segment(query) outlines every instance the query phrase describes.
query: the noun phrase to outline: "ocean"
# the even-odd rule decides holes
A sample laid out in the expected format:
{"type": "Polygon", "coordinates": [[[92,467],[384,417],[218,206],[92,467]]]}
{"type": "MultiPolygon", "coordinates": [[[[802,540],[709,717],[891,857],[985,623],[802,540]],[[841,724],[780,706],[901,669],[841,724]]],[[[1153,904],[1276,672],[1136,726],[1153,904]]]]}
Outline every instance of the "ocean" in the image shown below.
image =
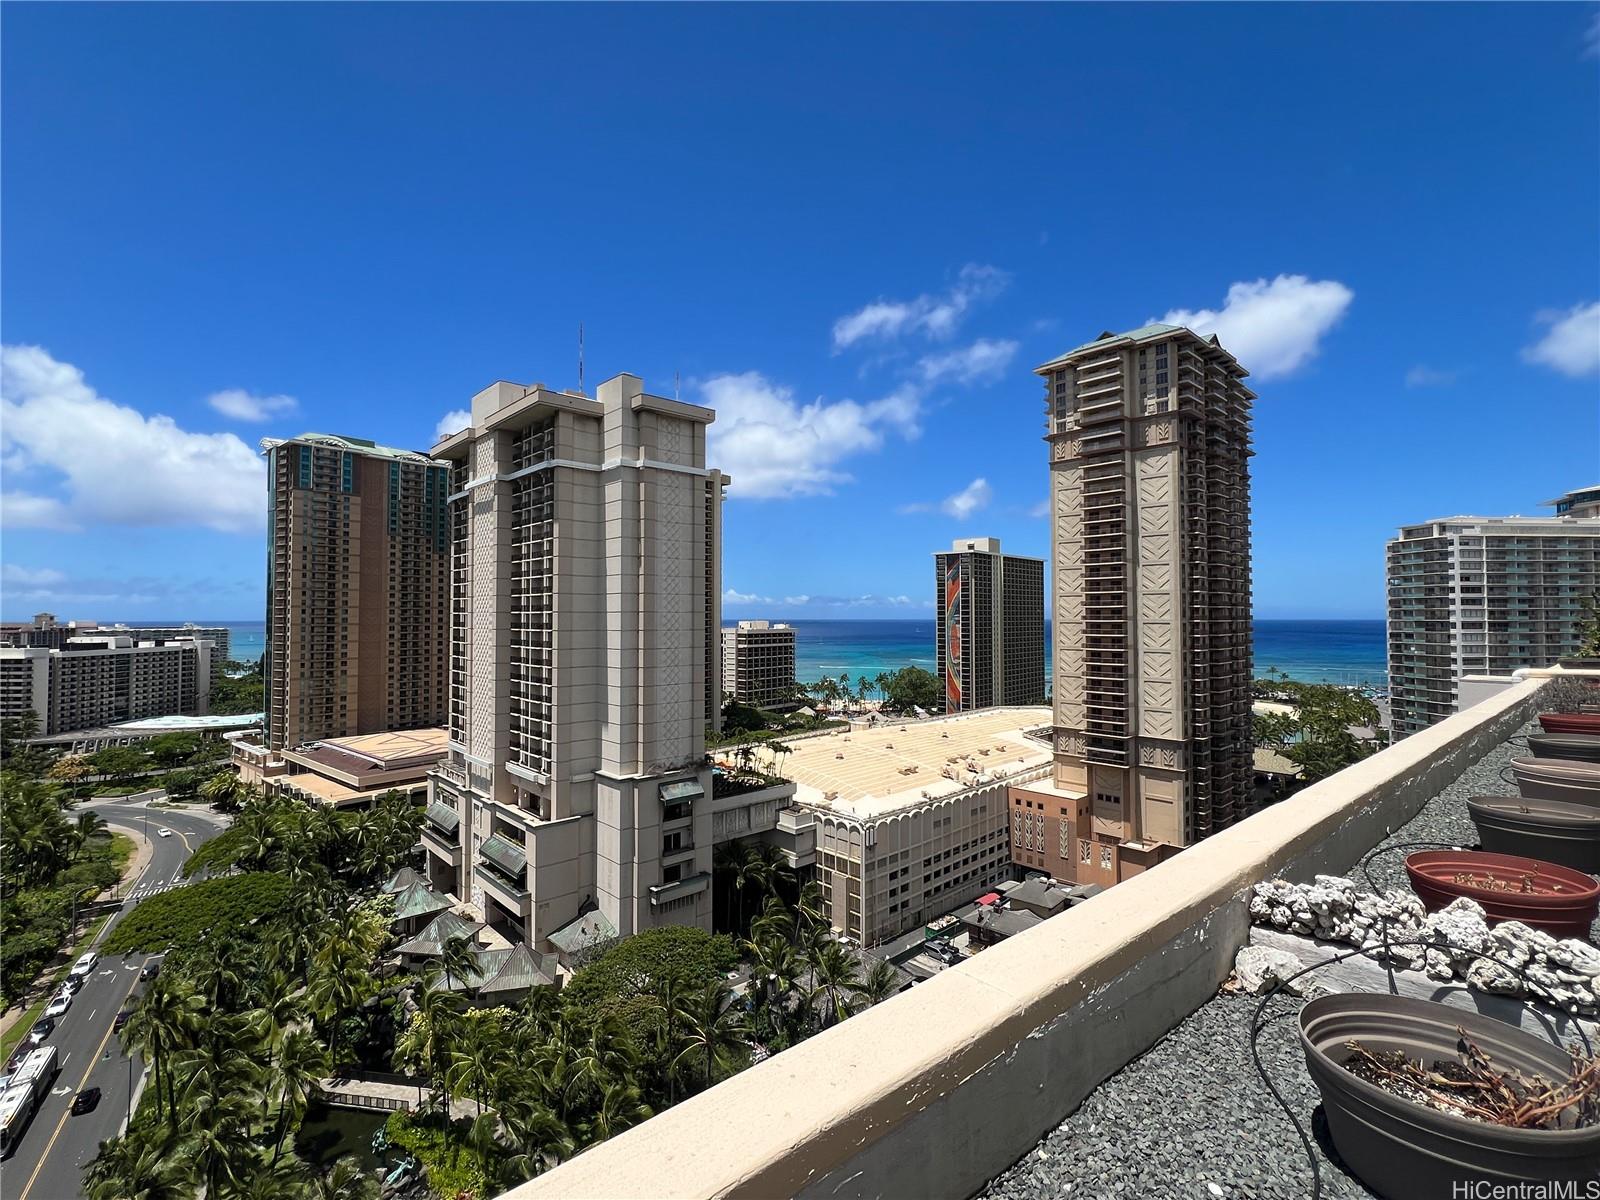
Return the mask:
{"type": "MultiPolygon", "coordinates": [[[[1271,667],[1301,681],[1383,686],[1386,682],[1385,623],[1381,620],[1331,620],[1319,621],[1257,620],[1254,624],[1254,673],[1260,677],[1271,667]]],[[[797,677],[809,683],[823,676],[847,673],[853,681],[863,674],[870,678],[911,665],[934,670],[935,625],[932,619],[914,620],[791,620],[797,635],[797,677]]],[[[225,622],[232,632],[231,657],[247,662],[264,653],[264,624],[259,622],[225,622]]],[[[1052,668],[1048,652],[1045,659],[1047,679],[1052,668]]]]}

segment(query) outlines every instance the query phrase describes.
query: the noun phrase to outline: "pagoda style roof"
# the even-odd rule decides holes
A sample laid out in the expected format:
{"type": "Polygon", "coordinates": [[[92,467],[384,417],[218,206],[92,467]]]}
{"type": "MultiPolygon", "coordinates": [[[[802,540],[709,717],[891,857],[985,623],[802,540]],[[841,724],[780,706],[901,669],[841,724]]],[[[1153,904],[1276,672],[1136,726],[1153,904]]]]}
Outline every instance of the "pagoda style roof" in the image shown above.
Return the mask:
{"type": "Polygon", "coordinates": [[[461,937],[475,938],[476,933],[484,927],[483,923],[469,921],[452,911],[443,911],[413,938],[396,948],[399,954],[434,957],[442,955],[444,944],[454,938],[461,937]]]}
{"type": "Polygon", "coordinates": [[[450,908],[453,903],[450,899],[433,891],[420,882],[414,882],[403,891],[396,894],[394,920],[401,920],[440,913],[450,908]]]}
{"type": "Polygon", "coordinates": [[[384,894],[397,895],[417,883],[426,886],[427,881],[420,873],[408,866],[402,866],[395,873],[383,886],[381,890],[384,894]]]}

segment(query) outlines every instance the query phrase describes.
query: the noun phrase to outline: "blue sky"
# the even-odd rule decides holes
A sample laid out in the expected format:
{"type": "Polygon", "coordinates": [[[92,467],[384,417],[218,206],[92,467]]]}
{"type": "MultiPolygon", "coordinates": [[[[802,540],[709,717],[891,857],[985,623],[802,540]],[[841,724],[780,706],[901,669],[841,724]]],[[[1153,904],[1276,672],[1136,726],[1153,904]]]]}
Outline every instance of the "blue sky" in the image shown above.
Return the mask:
{"type": "Polygon", "coordinates": [[[727,615],[922,616],[933,596],[931,554],[957,536],[998,535],[1016,552],[1047,552],[1042,392],[1031,367],[1099,333],[1176,313],[1220,334],[1256,376],[1255,589],[1260,617],[1381,616],[1383,543],[1399,523],[1459,512],[1535,512],[1539,501],[1600,476],[1600,8],[1581,4],[1113,7],[115,6],[11,5],[4,8],[3,71],[3,601],[7,618],[46,608],[77,618],[260,618],[264,496],[256,439],[319,429],[425,448],[442,420],[495,378],[575,385],[577,323],[585,324],[589,382],[631,370],[656,391],[719,406],[713,454],[736,479],[726,511],[727,615]]]}

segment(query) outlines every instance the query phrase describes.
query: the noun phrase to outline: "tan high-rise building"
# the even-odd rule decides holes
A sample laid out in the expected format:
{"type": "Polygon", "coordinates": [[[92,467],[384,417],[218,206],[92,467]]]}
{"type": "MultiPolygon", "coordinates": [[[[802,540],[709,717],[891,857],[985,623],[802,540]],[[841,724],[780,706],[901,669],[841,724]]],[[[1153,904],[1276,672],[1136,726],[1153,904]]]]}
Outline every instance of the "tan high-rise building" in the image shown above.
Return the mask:
{"type": "Polygon", "coordinates": [[[445,500],[449,467],[420,453],[383,447],[365,439],[306,433],[290,440],[263,439],[268,466],[269,517],[265,677],[268,746],[273,752],[314,740],[441,725],[445,717],[449,535],[445,500]]]}
{"type": "Polygon", "coordinates": [[[1252,784],[1249,476],[1251,392],[1242,382],[1247,373],[1217,341],[1171,325],[1154,324],[1119,335],[1108,333],[1036,369],[1046,383],[1054,582],[1054,775],[1048,815],[1074,825],[1048,841],[1077,867],[1074,883],[1112,883],[1247,815],[1252,784]]]}
{"type": "Polygon", "coordinates": [[[600,385],[597,396],[501,382],[473,397],[470,427],[441,442],[432,452],[451,465],[452,623],[448,759],[434,774],[423,837],[431,885],[471,900],[505,936],[544,948],[575,949],[578,939],[629,934],[659,924],[710,925],[713,830],[749,834],[777,821],[773,795],[758,815],[745,811],[760,795],[715,798],[704,733],[718,715],[721,513],[726,476],[706,466],[706,433],[712,410],[647,394],[639,378],[622,374],[600,385]]]}

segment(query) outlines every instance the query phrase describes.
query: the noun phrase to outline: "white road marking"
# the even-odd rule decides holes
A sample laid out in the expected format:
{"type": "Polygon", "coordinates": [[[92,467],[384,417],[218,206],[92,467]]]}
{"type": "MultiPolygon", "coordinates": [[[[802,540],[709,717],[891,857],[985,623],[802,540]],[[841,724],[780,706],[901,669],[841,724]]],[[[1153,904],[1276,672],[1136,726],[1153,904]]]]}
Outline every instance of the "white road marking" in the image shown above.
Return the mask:
{"type": "Polygon", "coordinates": [[[92,1020],[94,1016],[97,1011],[97,1009],[93,1010],[92,1009],[88,1019],[92,1020]]]}

